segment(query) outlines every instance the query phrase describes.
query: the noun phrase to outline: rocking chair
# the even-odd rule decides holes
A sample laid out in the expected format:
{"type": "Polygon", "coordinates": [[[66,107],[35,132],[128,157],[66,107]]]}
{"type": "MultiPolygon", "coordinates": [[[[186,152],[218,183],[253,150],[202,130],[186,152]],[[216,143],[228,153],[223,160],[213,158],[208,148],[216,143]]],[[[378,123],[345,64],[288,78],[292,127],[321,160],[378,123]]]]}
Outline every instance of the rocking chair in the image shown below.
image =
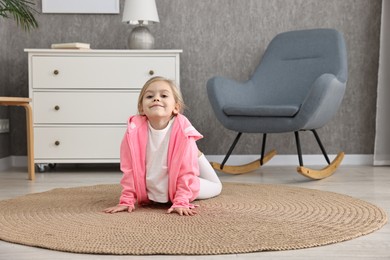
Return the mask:
{"type": "Polygon", "coordinates": [[[264,164],[276,154],[275,149],[265,155],[266,134],[275,133],[294,132],[299,162],[298,172],[312,179],[323,179],[333,174],[343,159],[344,153],[340,152],[331,163],[315,129],[323,127],[336,113],[343,99],[347,80],[347,53],[343,36],[339,31],[332,29],[308,29],[281,33],[272,40],[266,50],[259,65],[249,80],[245,82],[239,82],[223,77],[214,77],[208,80],[207,85],[208,96],[212,107],[217,118],[224,127],[238,133],[222,163],[212,163],[214,168],[225,173],[240,174],[254,170],[264,164]],[[235,166],[229,166],[225,164],[242,134],[243,133],[263,133],[263,139],[260,159],[245,165],[235,166]],[[328,164],[325,168],[317,170],[304,167],[299,136],[299,131],[309,130],[313,133],[328,164]]]}

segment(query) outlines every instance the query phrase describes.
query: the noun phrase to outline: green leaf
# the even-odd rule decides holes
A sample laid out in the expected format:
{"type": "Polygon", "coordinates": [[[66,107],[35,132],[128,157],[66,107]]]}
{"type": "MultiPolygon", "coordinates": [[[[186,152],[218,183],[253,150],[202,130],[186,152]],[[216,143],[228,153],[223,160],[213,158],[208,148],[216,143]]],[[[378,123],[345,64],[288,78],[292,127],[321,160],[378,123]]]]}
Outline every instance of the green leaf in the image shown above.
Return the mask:
{"type": "Polygon", "coordinates": [[[0,0],[0,16],[5,18],[14,19],[17,23],[17,25],[21,27],[25,30],[28,31],[39,26],[34,16],[33,13],[39,13],[34,9],[35,3],[31,2],[27,0],[0,0]]]}

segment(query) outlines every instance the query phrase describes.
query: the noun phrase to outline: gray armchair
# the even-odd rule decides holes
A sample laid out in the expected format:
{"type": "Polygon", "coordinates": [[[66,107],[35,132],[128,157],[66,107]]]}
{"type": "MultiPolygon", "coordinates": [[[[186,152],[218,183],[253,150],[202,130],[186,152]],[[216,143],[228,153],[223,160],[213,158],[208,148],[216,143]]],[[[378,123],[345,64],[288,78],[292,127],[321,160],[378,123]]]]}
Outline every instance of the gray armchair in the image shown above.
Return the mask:
{"type": "Polygon", "coordinates": [[[272,40],[266,50],[261,61],[251,78],[245,82],[238,82],[222,77],[214,77],[207,81],[207,88],[209,100],[217,118],[223,126],[238,133],[226,156],[221,164],[212,163],[215,169],[228,173],[237,174],[253,170],[262,165],[271,158],[276,152],[272,151],[265,156],[265,146],[267,134],[272,133],[294,132],[296,140],[299,163],[298,172],[312,179],[321,179],[332,175],[343,159],[344,153],[340,152],[331,163],[316,131],[320,127],[324,126],[336,113],[342,101],[346,86],[347,76],[347,56],[345,42],[341,33],[333,29],[310,29],[281,33],[272,40]],[[239,139],[242,133],[263,133],[263,140],[260,160],[242,166],[229,166],[225,164],[239,139]],[[300,145],[299,134],[300,130],[308,130],[312,131],[329,166],[319,170],[315,170],[304,167],[300,145]]]}

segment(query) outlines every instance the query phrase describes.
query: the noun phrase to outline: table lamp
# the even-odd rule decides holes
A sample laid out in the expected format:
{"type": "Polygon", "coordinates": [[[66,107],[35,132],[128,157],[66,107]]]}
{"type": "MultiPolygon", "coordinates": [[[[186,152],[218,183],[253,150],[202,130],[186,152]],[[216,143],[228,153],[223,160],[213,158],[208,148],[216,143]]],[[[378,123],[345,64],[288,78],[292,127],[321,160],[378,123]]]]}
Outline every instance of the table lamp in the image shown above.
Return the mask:
{"type": "Polygon", "coordinates": [[[131,31],[131,32],[128,38],[128,48],[133,49],[152,49],[154,46],[154,38],[147,26],[147,25],[151,23],[155,23],[159,22],[159,19],[157,10],[155,0],[125,0],[122,22],[137,26],[131,31]]]}

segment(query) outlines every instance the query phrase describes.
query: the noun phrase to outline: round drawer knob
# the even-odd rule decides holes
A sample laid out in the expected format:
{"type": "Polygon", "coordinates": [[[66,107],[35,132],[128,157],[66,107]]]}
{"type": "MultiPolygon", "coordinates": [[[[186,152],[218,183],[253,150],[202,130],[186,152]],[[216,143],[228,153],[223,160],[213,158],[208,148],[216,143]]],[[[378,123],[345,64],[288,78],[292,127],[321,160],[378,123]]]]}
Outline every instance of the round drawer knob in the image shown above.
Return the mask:
{"type": "Polygon", "coordinates": [[[54,108],[56,111],[60,110],[60,108],[57,104],[54,108]]]}
{"type": "Polygon", "coordinates": [[[60,141],[55,141],[55,145],[58,146],[60,145],[60,141]]]}
{"type": "Polygon", "coordinates": [[[59,71],[58,70],[54,70],[53,73],[54,75],[58,75],[59,73],[59,71]]]}
{"type": "Polygon", "coordinates": [[[150,70],[149,73],[149,75],[153,76],[155,72],[152,70],[150,70]]]}

